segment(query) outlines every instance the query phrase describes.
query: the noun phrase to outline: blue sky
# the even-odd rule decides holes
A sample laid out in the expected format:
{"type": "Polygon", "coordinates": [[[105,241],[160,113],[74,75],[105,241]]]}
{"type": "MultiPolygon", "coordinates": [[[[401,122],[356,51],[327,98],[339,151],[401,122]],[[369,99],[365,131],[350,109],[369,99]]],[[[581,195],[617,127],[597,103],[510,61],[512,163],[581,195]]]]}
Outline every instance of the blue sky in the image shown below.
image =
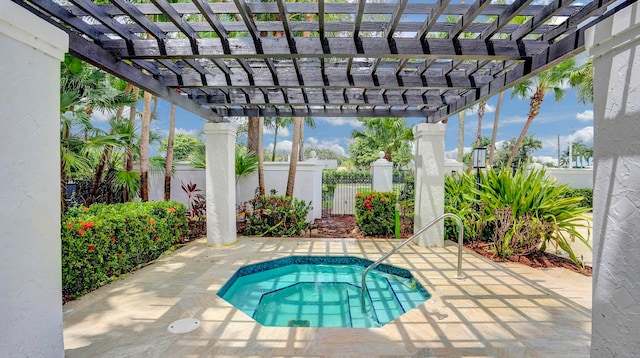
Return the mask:
{"type": "MultiPolygon", "coordinates": [[[[575,141],[580,140],[588,146],[593,146],[593,105],[579,105],[573,90],[569,88],[564,99],[560,102],[555,102],[552,92],[547,94],[540,113],[533,122],[528,133],[543,142],[543,149],[534,152],[534,157],[544,162],[549,161],[555,162],[557,158],[557,138],[560,134],[561,150],[566,150],[570,139],[575,141]]],[[[340,154],[348,154],[348,141],[352,131],[360,126],[360,122],[353,118],[319,118],[315,118],[316,128],[305,128],[305,145],[331,149],[340,154]]],[[[498,141],[506,140],[518,136],[525,122],[529,108],[529,99],[511,98],[511,92],[509,89],[505,94],[499,120],[498,141]]],[[[195,135],[202,130],[205,121],[192,113],[178,108],[176,122],[176,132],[195,135]]],[[[456,158],[457,148],[458,116],[454,115],[449,119],[445,139],[445,148],[448,158],[456,158]]],[[[160,100],[157,119],[152,122],[152,127],[166,137],[168,131],[169,103],[160,100]]],[[[477,113],[473,110],[467,110],[465,116],[465,146],[468,151],[477,131],[477,113]]],[[[482,134],[490,138],[491,134],[497,101],[497,95],[489,100],[482,126],[482,134]]],[[[288,128],[278,132],[278,153],[290,151],[292,131],[288,128]]],[[[264,139],[265,147],[273,146],[273,131],[266,129],[264,139]]],[[[420,122],[421,118],[408,118],[407,123],[412,124],[420,122]]]]}

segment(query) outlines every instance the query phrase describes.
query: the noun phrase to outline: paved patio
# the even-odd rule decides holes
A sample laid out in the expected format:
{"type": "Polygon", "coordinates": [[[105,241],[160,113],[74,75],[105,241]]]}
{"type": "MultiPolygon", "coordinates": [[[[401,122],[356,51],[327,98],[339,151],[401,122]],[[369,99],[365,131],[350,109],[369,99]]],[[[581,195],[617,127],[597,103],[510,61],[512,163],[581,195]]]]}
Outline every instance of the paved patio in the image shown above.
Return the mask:
{"type": "Polygon", "coordinates": [[[425,248],[409,244],[387,262],[408,269],[435,297],[381,328],[363,329],[263,327],[215,295],[239,266],[292,255],[351,255],[375,260],[398,242],[394,240],[370,239],[240,238],[236,245],[215,248],[206,246],[203,238],[126,277],[64,306],[64,340],[67,357],[293,357],[372,357],[376,356],[413,357],[585,357],[589,355],[591,328],[591,278],[561,269],[538,270],[512,263],[496,264],[465,250],[463,265],[466,280],[455,279],[457,246],[449,243],[445,248],[425,248]],[[176,335],[167,332],[168,325],[176,319],[194,317],[201,321],[201,326],[191,333],[176,335]]]}

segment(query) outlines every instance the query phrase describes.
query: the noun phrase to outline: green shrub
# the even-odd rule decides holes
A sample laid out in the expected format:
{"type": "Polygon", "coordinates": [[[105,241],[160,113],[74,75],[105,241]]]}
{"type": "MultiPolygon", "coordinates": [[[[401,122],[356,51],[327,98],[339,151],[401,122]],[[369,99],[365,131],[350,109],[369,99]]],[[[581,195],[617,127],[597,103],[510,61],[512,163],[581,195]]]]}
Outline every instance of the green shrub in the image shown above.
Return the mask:
{"type": "Polygon", "coordinates": [[[581,207],[585,207],[591,209],[592,209],[593,205],[593,189],[589,188],[571,188],[565,195],[566,198],[573,197],[579,197],[582,199],[578,203],[581,207]]]}
{"type": "Polygon", "coordinates": [[[243,205],[246,225],[243,234],[257,236],[290,236],[299,235],[302,230],[307,226],[306,219],[308,214],[311,209],[311,204],[299,199],[283,196],[272,195],[268,196],[258,196],[243,205]]]}
{"type": "Polygon", "coordinates": [[[95,204],[88,208],[82,207],[70,208],[62,218],[62,267],[63,295],[76,297],[93,290],[153,260],[182,241],[187,229],[186,210],[184,204],[173,202],[149,202],[147,203],[129,203],[108,205],[104,204],[95,204]]]}
{"type": "MultiPolygon", "coordinates": [[[[565,197],[571,189],[565,185],[557,185],[554,180],[546,178],[544,168],[528,173],[519,168],[514,175],[510,167],[499,170],[489,170],[481,175],[480,191],[475,186],[475,175],[461,173],[445,178],[445,211],[459,215],[465,223],[465,237],[470,240],[484,240],[493,242],[494,251],[497,256],[505,257],[514,253],[523,254],[541,242],[541,250],[545,250],[547,244],[551,243],[568,253],[573,262],[580,265],[567,240],[572,236],[577,238],[590,248],[588,238],[583,237],[577,230],[581,227],[587,227],[588,223],[582,215],[590,209],[581,206],[582,197],[565,197]]],[[[454,230],[451,223],[447,223],[447,233],[451,234],[454,230]]]]}
{"type": "Polygon", "coordinates": [[[392,192],[365,192],[356,194],[355,199],[355,208],[356,224],[363,234],[369,236],[385,236],[394,234],[395,220],[395,211],[396,195],[392,192]]]}

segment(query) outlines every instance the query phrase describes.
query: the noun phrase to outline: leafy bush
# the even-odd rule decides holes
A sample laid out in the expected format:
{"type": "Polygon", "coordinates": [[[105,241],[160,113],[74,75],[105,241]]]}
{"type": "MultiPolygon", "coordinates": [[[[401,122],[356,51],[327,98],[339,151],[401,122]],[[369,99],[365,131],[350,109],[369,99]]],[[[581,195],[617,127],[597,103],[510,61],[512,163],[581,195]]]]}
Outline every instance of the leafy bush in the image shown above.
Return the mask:
{"type": "Polygon", "coordinates": [[[355,213],[357,226],[362,231],[364,235],[371,236],[386,236],[394,233],[395,221],[395,211],[396,195],[392,192],[365,192],[356,194],[355,213]]]}
{"type": "MultiPolygon", "coordinates": [[[[527,173],[522,169],[518,169],[515,175],[509,167],[498,170],[491,170],[481,174],[480,190],[476,189],[474,176],[462,173],[450,176],[445,179],[446,198],[445,203],[445,211],[455,213],[463,219],[465,226],[465,236],[472,241],[479,240],[492,241],[496,256],[505,257],[515,253],[523,254],[531,248],[541,242],[541,250],[545,250],[547,244],[551,243],[568,253],[573,262],[580,265],[567,240],[572,236],[577,238],[589,247],[588,239],[582,236],[577,229],[588,225],[582,215],[590,209],[580,206],[581,197],[565,197],[571,189],[565,185],[557,185],[555,181],[545,177],[544,168],[527,173]]],[[[447,233],[453,233],[452,224],[448,223],[447,233]]]]}
{"type": "Polygon", "coordinates": [[[182,242],[187,226],[185,205],[174,202],[150,202],[148,203],[129,203],[108,205],[104,204],[95,204],[88,208],[80,207],[70,208],[62,218],[62,266],[63,294],[76,297],[93,290],[155,259],[175,245],[182,242]]]}
{"type": "Polygon", "coordinates": [[[566,198],[573,197],[579,197],[582,199],[579,203],[580,206],[592,209],[593,205],[593,189],[589,188],[571,188],[565,195],[566,198]]]}
{"type": "Polygon", "coordinates": [[[243,205],[246,226],[242,234],[257,236],[290,236],[299,235],[302,230],[307,227],[306,218],[311,208],[311,204],[299,199],[283,196],[271,195],[269,196],[257,196],[243,205]]]}

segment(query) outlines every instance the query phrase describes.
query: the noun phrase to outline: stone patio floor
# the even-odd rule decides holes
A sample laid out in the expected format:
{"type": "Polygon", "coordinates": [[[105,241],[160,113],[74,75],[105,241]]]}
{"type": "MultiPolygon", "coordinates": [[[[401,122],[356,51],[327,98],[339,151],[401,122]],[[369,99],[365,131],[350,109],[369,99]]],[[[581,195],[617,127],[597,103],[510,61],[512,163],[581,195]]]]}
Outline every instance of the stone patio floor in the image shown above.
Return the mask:
{"type": "Polygon", "coordinates": [[[64,341],[66,357],[463,357],[585,357],[589,355],[591,327],[591,278],[562,269],[539,270],[512,263],[496,264],[465,250],[463,264],[464,280],[455,279],[457,246],[449,242],[445,248],[425,248],[414,245],[404,247],[386,262],[409,270],[435,297],[381,328],[315,328],[263,327],[216,295],[222,286],[240,266],[292,255],[355,256],[376,260],[399,241],[380,239],[241,238],[236,244],[223,247],[209,247],[204,239],[200,239],[117,281],[64,305],[64,341]],[[194,316],[202,322],[194,332],[176,335],[167,332],[167,326],[175,320],[194,316]]]}

